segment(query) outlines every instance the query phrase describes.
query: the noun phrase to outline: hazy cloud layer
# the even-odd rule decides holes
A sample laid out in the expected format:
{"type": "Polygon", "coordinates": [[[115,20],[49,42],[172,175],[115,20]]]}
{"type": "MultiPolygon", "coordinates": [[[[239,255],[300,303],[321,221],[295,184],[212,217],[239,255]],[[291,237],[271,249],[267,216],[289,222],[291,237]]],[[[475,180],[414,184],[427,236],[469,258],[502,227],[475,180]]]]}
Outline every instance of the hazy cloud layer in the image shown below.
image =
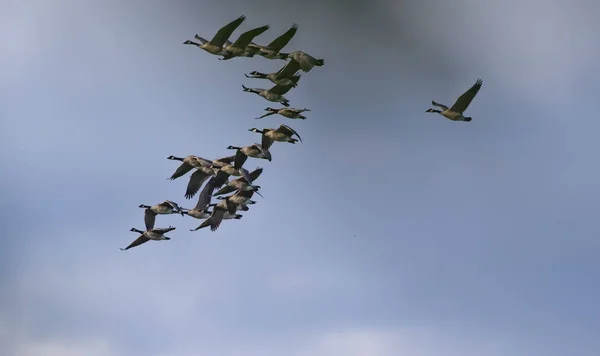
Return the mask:
{"type": "Polygon", "coordinates": [[[599,172],[596,162],[598,121],[591,106],[598,90],[598,4],[590,1],[426,1],[390,2],[304,1],[207,2],[117,1],[87,2],[5,1],[0,12],[0,143],[3,243],[0,252],[0,342],[7,355],[262,355],[416,355],[591,355],[600,352],[595,331],[600,327],[597,208],[599,172]],[[166,180],[178,165],[165,157],[194,154],[213,159],[232,153],[224,148],[260,141],[248,128],[274,127],[285,122],[301,133],[305,144],[274,144],[272,162],[248,160],[247,168],[265,167],[260,183],[264,197],[239,221],[226,221],[217,232],[187,232],[201,221],[176,216],[158,217],[157,226],[177,225],[172,241],[152,242],[125,252],[118,251],[136,238],[129,228],[143,228],[141,204],[155,204],[167,198],[191,208],[197,201],[183,198],[187,179],[166,180]],[[197,33],[210,38],[220,26],[245,13],[247,19],[238,32],[269,23],[272,28],[255,40],[265,44],[298,22],[298,33],[285,50],[303,49],[327,63],[304,75],[298,88],[287,94],[293,106],[313,109],[306,121],[285,121],[281,116],[255,120],[270,103],[241,90],[241,86],[266,87],[265,81],[244,78],[243,73],[276,71],[283,62],[260,58],[223,61],[182,42],[197,33]],[[455,123],[425,112],[432,99],[449,105],[480,76],[484,86],[469,109],[472,123],[455,123]]]}

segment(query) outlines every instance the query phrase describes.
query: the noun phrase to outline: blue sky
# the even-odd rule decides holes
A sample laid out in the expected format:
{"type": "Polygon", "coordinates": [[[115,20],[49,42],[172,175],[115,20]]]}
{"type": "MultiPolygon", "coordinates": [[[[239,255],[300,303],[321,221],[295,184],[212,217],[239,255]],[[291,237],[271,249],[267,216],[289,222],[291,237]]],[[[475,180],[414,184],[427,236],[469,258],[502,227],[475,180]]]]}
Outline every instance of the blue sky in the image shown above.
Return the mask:
{"type": "Polygon", "coordinates": [[[590,355],[600,353],[599,271],[597,133],[600,126],[593,107],[599,87],[600,45],[597,40],[599,4],[589,1],[458,1],[293,2],[262,0],[242,5],[238,2],[90,1],[6,1],[0,12],[0,142],[3,242],[0,252],[0,341],[7,356],[249,355],[378,356],[499,355],[590,355]],[[171,199],[190,209],[197,201],[183,198],[187,179],[167,180],[178,165],[165,157],[195,155],[211,159],[228,155],[227,146],[260,142],[248,128],[276,127],[285,122],[301,133],[304,144],[273,144],[273,162],[248,159],[246,168],[264,167],[259,183],[263,194],[240,221],[225,221],[217,232],[188,232],[201,221],[181,216],[158,216],[157,227],[176,226],[169,241],[151,242],[126,252],[118,251],[136,238],[129,228],[143,228],[143,211],[136,206],[171,199]],[[271,102],[242,91],[241,86],[267,87],[266,81],[244,78],[243,73],[276,71],[283,63],[262,58],[221,60],[182,42],[196,34],[210,38],[221,26],[243,14],[248,17],[237,32],[268,24],[272,27],[255,41],[265,44],[298,22],[300,30],[285,50],[300,49],[325,60],[325,65],[306,74],[287,96],[293,107],[311,108],[306,121],[293,121],[276,116],[255,120],[271,102]],[[467,112],[473,121],[459,124],[425,112],[432,100],[449,105],[480,77],[484,85],[467,112]]]}

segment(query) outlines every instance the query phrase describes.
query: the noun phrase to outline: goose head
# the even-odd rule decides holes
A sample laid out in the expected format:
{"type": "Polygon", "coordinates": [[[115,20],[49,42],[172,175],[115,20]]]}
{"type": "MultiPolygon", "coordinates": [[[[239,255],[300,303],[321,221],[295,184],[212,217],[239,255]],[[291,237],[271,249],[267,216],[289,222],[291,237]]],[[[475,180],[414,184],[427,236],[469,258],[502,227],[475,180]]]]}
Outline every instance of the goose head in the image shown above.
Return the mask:
{"type": "Polygon", "coordinates": [[[426,113],[441,113],[441,111],[439,110],[433,109],[429,108],[431,109],[426,110],[426,113]]]}
{"type": "Polygon", "coordinates": [[[147,205],[141,204],[140,203],[139,208],[150,208],[152,207],[147,205]]]}
{"type": "Polygon", "coordinates": [[[249,131],[258,133],[262,134],[265,132],[256,128],[252,128],[250,129],[249,130],[249,131]]]}

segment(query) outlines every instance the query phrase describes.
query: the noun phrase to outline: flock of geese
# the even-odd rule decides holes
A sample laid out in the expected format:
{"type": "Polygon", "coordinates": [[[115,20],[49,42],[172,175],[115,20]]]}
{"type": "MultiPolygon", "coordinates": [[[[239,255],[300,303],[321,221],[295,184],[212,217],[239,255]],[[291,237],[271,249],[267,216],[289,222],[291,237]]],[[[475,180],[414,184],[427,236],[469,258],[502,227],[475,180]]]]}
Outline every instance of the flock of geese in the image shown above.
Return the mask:
{"type": "MultiPolygon", "coordinates": [[[[242,166],[249,157],[257,159],[272,160],[270,149],[274,142],[295,143],[302,140],[300,136],[293,128],[283,124],[276,128],[252,128],[248,130],[261,135],[261,142],[246,146],[228,146],[227,149],[234,150],[236,154],[211,160],[196,156],[179,157],[171,155],[167,159],[181,161],[180,165],[169,179],[174,180],[183,176],[192,171],[185,194],[185,199],[192,199],[199,191],[197,205],[192,209],[183,208],[173,201],[167,200],[155,205],[139,205],[144,211],[145,230],[133,228],[129,231],[138,233],[139,237],[122,250],[127,250],[151,240],[171,240],[165,234],[176,229],[175,227],[159,228],[155,227],[156,215],[178,214],[204,220],[194,231],[207,227],[216,232],[223,220],[242,219],[241,211],[249,211],[249,206],[256,203],[252,198],[255,193],[262,196],[259,192],[261,187],[254,183],[262,173],[263,169],[259,167],[250,172],[242,166]],[[212,203],[213,196],[218,202],[212,203]]],[[[324,66],[324,60],[313,57],[303,51],[281,52],[294,36],[298,28],[295,23],[283,34],[266,45],[259,45],[252,40],[270,28],[269,24],[242,33],[234,43],[228,40],[245,19],[245,15],[240,17],[219,29],[211,40],[207,40],[196,34],[195,41],[187,40],[183,44],[195,46],[213,55],[220,56],[219,60],[228,60],[238,57],[253,57],[257,55],[269,59],[285,59],[286,63],[279,71],[267,74],[256,71],[244,75],[248,78],[266,79],[274,85],[268,89],[247,87],[242,85],[243,91],[257,94],[270,102],[281,103],[282,108],[266,107],[267,112],[258,119],[277,114],[289,119],[306,119],[303,113],[311,110],[290,108],[289,100],[283,96],[297,86],[302,72],[309,72],[314,66],[324,66]]]]}
{"type": "MultiPolygon", "coordinates": [[[[278,128],[248,129],[261,135],[261,142],[246,146],[229,146],[228,149],[236,151],[235,155],[211,160],[192,155],[185,157],[168,156],[168,159],[182,162],[169,179],[173,180],[179,178],[191,171],[195,170],[190,176],[184,198],[191,199],[196,195],[202,186],[206,182],[193,209],[185,209],[169,199],[152,206],[142,204],[138,207],[145,209],[144,213],[145,231],[134,228],[130,230],[141,235],[123,250],[127,250],[151,240],[171,240],[165,235],[176,227],[154,228],[156,216],[166,214],[181,214],[204,220],[194,231],[207,227],[216,232],[223,220],[243,218],[239,211],[249,211],[248,205],[257,203],[251,199],[255,193],[259,195],[260,186],[253,184],[262,173],[263,168],[257,168],[251,172],[242,167],[249,157],[271,161],[270,148],[274,142],[296,143],[301,140],[300,136],[293,128],[282,124],[278,128]],[[211,203],[213,197],[220,201],[211,203]]],[[[196,41],[187,40],[183,44],[195,46],[213,55],[220,56],[219,60],[228,60],[238,57],[253,57],[257,55],[269,59],[278,59],[288,61],[279,71],[267,74],[256,71],[244,75],[248,78],[266,79],[274,84],[270,89],[242,87],[243,91],[256,94],[271,102],[281,103],[282,108],[266,107],[267,112],[258,119],[277,114],[290,119],[306,119],[303,113],[311,110],[290,108],[289,100],[283,96],[297,86],[303,72],[309,72],[314,66],[324,66],[324,60],[316,58],[302,51],[281,52],[296,33],[298,27],[295,23],[283,34],[266,45],[259,45],[252,40],[269,29],[269,24],[242,33],[235,42],[228,41],[232,34],[245,20],[245,16],[241,16],[220,29],[210,41],[195,34],[196,41]]],[[[473,86],[461,95],[451,107],[432,101],[432,105],[440,109],[427,109],[426,113],[437,113],[452,121],[469,122],[473,119],[463,114],[482,86],[482,80],[478,79],[473,86]]]]}

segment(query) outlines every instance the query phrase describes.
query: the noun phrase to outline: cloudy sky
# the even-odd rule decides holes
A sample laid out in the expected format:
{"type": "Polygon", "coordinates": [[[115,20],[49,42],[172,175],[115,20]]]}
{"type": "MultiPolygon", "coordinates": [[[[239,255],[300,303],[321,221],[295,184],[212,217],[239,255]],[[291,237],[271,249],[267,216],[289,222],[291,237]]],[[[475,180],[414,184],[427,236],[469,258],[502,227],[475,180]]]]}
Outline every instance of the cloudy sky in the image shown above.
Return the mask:
{"type": "Polygon", "coordinates": [[[588,0],[418,1],[228,1],[4,0],[0,6],[0,133],[2,247],[0,251],[0,343],[6,356],[260,355],[265,356],[441,356],[551,356],[600,354],[600,298],[598,138],[600,125],[594,105],[599,91],[600,29],[597,20],[600,3],[588,0]],[[137,238],[129,229],[143,227],[141,204],[152,205],[169,198],[190,209],[197,201],[183,198],[188,178],[167,181],[178,165],[165,157],[195,155],[211,159],[231,154],[225,147],[259,142],[259,136],[247,129],[273,127],[287,122],[301,134],[304,144],[274,144],[272,162],[248,159],[246,168],[264,167],[258,182],[264,196],[240,221],[225,221],[217,232],[188,232],[201,221],[181,216],[158,216],[157,227],[176,226],[170,241],[152,242],[125,252],[118,250],[137,238]],[[224,61],[182,42],[198,34],[209,39],[222,26],[243,14],[248,17],[233,37],[250,28],[271,25],[256,41],[265,44],[298,22],[299,30],[285,51],[300,49],[325,60],[325,65],[307,73],[287,96],[293,107],[312,109],[306,121],[292,121],[276,116],[254,121],[271,102],[242,91],[240,86],[268,87],[268,82],[243,77],[243,72],[275,72],[284,62],[259,58],[224,61]],[[480,77],[485,84],[467,111],[474,121],[464,124],[426,113],[432,99],[449,105],[480,77]]]}

